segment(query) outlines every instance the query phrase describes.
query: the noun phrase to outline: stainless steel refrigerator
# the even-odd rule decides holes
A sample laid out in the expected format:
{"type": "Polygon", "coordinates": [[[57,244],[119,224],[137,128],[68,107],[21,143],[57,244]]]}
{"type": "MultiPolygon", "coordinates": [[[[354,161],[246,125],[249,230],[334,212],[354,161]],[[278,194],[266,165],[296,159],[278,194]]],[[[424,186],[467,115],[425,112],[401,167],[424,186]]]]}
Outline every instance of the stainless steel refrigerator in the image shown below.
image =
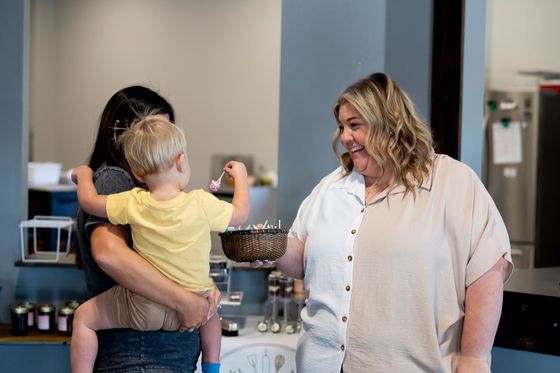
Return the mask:
{"type": "Polygon", "coordinates": [[[486,99],[485,128],[484,181],[506,224],[511,241],[513,258],[517,268],[560,266],[560,202],[558,169],[560,168],[560,90],[548,89],[543,86],[536,92],[518,92],[488,91],[486,99]]]}

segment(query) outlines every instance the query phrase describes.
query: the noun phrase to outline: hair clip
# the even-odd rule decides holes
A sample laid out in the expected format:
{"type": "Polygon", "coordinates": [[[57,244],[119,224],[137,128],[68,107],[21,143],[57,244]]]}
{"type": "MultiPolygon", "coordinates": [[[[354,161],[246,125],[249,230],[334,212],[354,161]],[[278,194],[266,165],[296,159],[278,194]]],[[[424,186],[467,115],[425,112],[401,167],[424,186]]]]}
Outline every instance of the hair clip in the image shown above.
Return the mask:
{"type": "Polygon", "coordinates": [[[129,129],[129,127],[119,127],[120,120],[116,119],[115,124],[113,127],[109,127],[113,130],[113,141],[116,142],[117,142],[118,137],[117,134],[117,130],[124,131],[129,129]]]}

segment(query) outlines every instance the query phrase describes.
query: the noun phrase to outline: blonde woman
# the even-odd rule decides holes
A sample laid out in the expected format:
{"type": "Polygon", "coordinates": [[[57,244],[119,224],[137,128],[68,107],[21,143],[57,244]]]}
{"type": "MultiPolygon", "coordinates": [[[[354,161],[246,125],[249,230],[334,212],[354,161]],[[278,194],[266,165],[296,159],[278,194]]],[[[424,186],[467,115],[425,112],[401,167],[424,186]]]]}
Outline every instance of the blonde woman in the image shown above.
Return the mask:
{"type": "Polygon", "coordinates": [[[503,283],[512,271],[509,241],[504,224],[491,198],[474,172],[464,164],[444,155],[434,153],[430,130],[418,117],[410,100],[394,81],[383,73],[376,73],[351,85],[340,95],[333,108],[338,127],[333,140],[333,147],[341,165],[319,183],[301,205],[290,232],[288,251],[276,263],[277,267],[290,276],[303,279],[310,296],[302,313],[303,329],[296,356],[298,372],[488,372],[490,353],[501,310],[503,283]]]}
{"type": "MultiPolygon", "coordinates": [[[[92,178],[92,170],[86,166],[80,166],[72,174],[77,183],[80,208],[93,216],[107,217],[112,224],[130,224],[134,248],[147,260],[165,275],[191,292],[206,293],[211,291],[214,285],[209,275],[210,231],[224,231],[229,224],[238,225],[246,221],[249,211],[247,172],[245,167],[241,162],[229,161],[223,170],[235,179],[234,196],[231,204],[217,199],[212,194],[199,190],[183,192],[189,181],[190,171],[186,150],[186,140],[181,130],[161,116],[148,116],[134,124],[119,137],[126,159],[135,178],[147,186],[148,190],[140,188],[106,196],[97,194],[92,178]]],[[[153,302],[121,286],[116,286],[89,300],[76,310],[71,347],[72,372],[92,372],[97,352],[97,329],[131,328],[137,330],[179,330],[181,323],[176,311],[153,302]]],[[[219,372],[221,327],[218,316],[214,314],[200,329],[202,348],[202,372],[219,372]]]]}

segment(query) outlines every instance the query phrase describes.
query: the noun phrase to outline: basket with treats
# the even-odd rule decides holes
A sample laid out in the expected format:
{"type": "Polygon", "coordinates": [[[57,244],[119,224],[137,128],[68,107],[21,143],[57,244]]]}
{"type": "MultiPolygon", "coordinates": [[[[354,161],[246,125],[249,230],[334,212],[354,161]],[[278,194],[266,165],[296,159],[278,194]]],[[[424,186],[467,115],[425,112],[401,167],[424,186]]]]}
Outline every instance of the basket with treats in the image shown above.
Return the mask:
{"type": "Polygon", "coordinates": [[[219,234],[223,250],[226,257],[233,261],[239,262],[266,261],[273,261],[279,258],[285,253],[287,245],[287,230],[272,228],[266,228],[262,229],[230,230],[219,234]]]}

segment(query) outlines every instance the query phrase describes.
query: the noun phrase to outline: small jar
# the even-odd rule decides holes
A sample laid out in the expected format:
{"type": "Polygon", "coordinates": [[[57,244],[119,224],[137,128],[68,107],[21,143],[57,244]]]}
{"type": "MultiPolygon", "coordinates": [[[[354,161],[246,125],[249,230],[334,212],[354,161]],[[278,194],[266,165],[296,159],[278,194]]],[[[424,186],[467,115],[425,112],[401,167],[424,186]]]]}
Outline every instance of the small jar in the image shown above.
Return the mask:
{"type": "Polygon", "coordinates": [[[35,304],[28,301],[24,301],[19,304],[20,305],[26,307],[28,310],[28,324],[29,330],[33,329],[35,326],[36,306],[35,304]]]}
{"type": "Polygon", "coordinates": [[[11,307],[10,311],[11,327],[11,333],[15,335],[26,335],[28,332],[28,316],[29,312],[28,308],[22,305],[16,305],[11,307]]]}
{"type": "Polygon", "coordinates": [[[74,313],[75,309],[67,306],[66,306],[59,309],[58,316],[57,326],[59,334],[66,336],[70,336],[72,333],[72,326],[74,313]]]}
{"type": "Polygon", "coordinates": [[[280,286],[279,283],[279,279],[281,275],[279,272],[274,271],[269,274],[268,279],[268,291],[269,297],[275,297],[279,295],[280,286]]]}
{"type": "Polygon", "coordinates": [[[67,307],[69,307],[75,310],[80,304],[80,302],[76,300],[70,300],[65,303],[66,308],[67,307]]]}
{"type": "Polygon", "coordinates": [[[38,307],[37,316],[37,330],[42,333],[50,333],[54,331],[55,319],[55,306],[48,304],[43,304],[38,307]]]}
{"type": "Polygon", "coordinates": [[[280,298],[286,299],[290,299],[292,297],[293,291],[293,279],[288,277],[283,277],[279,278],[279,294],[280,298]]]}

